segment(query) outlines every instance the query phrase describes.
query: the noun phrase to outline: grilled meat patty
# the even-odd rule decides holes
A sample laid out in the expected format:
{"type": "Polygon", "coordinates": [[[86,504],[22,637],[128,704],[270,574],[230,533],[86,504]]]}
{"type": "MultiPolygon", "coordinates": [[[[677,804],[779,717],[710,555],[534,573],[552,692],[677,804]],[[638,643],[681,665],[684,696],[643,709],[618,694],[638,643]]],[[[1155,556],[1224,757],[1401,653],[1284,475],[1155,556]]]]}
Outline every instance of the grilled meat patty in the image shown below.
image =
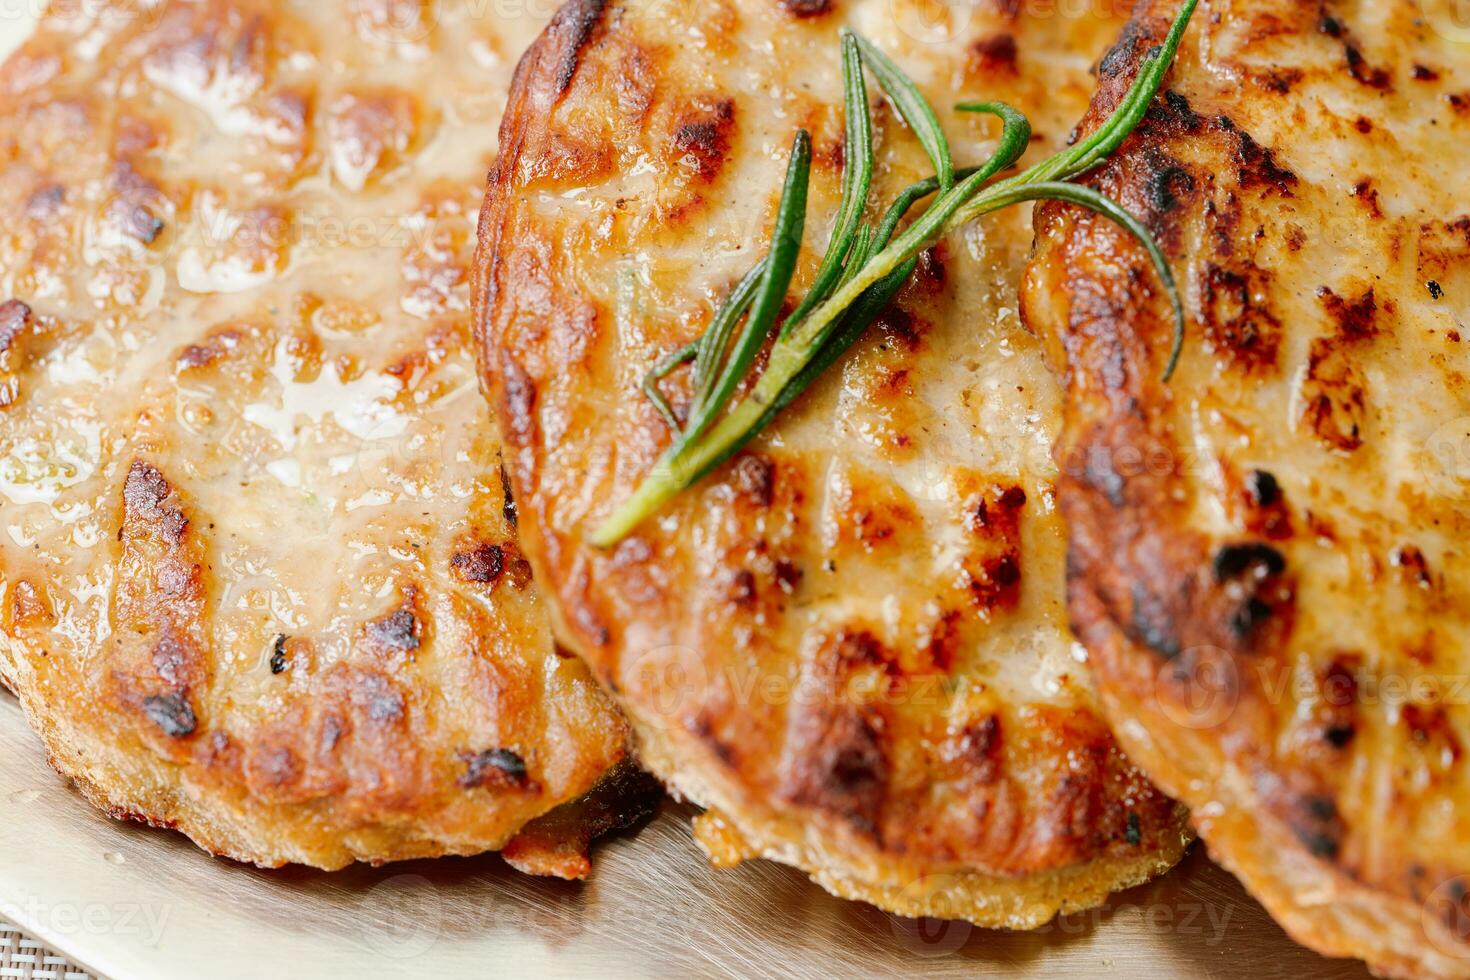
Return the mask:
{"type": "Polygon", "coordinates": [[[479,194],[513,60],[543,22],[473,15],[474,4],[184,2],[157,5],[59,4],[0,75],[0,628],[0,674],[45,740],[54,764],[108,812],[182,830],[209,851],[269,866],[292,861],[321,866],[503,848],[519,866],[568,876],[585,872],[585,828],[611,824],[607,799],[518,839],[525,824],[587,792],[625,755],[626,726],[578,661],[560,655],[514,536],[514,508],[502,485],[497,440],[479,394],[469,342],[468,273],[479,194]]]}
{"type": "MultiPolygon", "coordinates": [[[[1038,218],[1039,250],[1023,291],[1026,318],[1049,342],[1067,381],[1059,499],[1071,529],[1070,605],[1120,742],[1153,778],[1192,807],[1198,832],[1296,938],[1329,955],[1362,957],[1378,970],[1401,975],[1470,976],[1466,905],[1470,868],[1470,775],[1462,757],[1470,732],[1464,673],[1470,662],[1470,391],[1466,379],[1470,316],[1470,39],[1446,3],[1397,0],[1270,5],[1223,0],[1192,26],[1167,90],[1123,150],[1096,175],[1096,184],[1144,219],[1164,246],[1184,290],[1189,320],[1184,360],[1171,384],[1160,382],[1174,325],[1145,255],[1115,226],[1069,207],[1048,205],[1038,218]]],[[[1115,105],[1176,6],[1145,2],[1102,65],[1089,127],[1115,105]]]]}
{"type": "MultiPolygon", "coordinates": [[[[711,808],[697,831],[717,862],[761,855],[801,867],[831,891],[898,911],[1027,928],[1169,868],[1184,847],[1180,811],[1127,761],[1105,727],[1065,620],[1063,528],[1055,508],[1050,446],[1060,418],[1060,391],[1016,314],[1016,285],[1032,240],[1028,213],[1013,210],[929,250],[913,282],[866,340],[746,451],[606,553],[586,541],[648,471],[671,435],[638,386],[651,365],[701,332],[721,298],[765,250],[790,143],[799,126],[812,132],[814,159],[808,241],[823,241],[838,203],[843,135],[837,29],[860,29],[908,69],[939,108],[961,163],[978,162],[995,143],[992,123],[948,109],[959,95],[1007,99],[1033,115],[1039,151],[1060,146],[1087,103],[1089,64],[1116,33],[1117,22],[1005,6],[943,7],[889,0],[809,4],[756,0],[685,4],[572,0],[518,67],[481,223],[475,292],[484,379],[501,425],[525,549],[556,614],[560,638],[586,658],[633,719],[643,760],[678,792],[711,808]]],[[[919,147],[870,82],[879,158],[875,186],[884,200],[930,171],[919,147]]],[[[664,384],[677,409],[689,400],[687,374],[664,384]]],[[[797,284],[810,281],[820,248],[806,249],[797,284]]]]}

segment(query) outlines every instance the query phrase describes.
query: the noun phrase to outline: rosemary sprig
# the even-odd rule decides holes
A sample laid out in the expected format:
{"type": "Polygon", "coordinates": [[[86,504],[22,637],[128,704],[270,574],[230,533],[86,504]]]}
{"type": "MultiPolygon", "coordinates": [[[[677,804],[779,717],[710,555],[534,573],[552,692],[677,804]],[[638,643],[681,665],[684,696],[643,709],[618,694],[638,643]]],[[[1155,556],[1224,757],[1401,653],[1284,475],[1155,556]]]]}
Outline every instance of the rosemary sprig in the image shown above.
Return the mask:
{"type": "MultiPolygon", "coordinates": [[[[846,135],[842,191],[837,218],[826,255],[805,298],[785,321],[783,332],[802,320],[816,305],[826,299],[844,274],[844,258],[849,269],[860,262],[859,253],[867,248],[866,241],[858,248],[853,236],[861,233],[859,226],[867,201],[873,169],[872,130],[870,114],[861,111],[846,127],[846,135]],[[853,243],[852,252],[848,251],[848,243],[853,243]]],[[[858,41],[855,35],[844,32],[842,36],[842,58],[845,104],[867,106],[868,102],[858,41]]]]}
{"type": "Polygon", "coordinates": [[[728,295],[699,339],[665,357],[644,379],[643,390],[674,432],[674,440],[635,492],[590,538],[594,546],[612,547],[668,500],[738,452],[859,339],[913,274],[919,251],[974,219],[1023,201],[1058,200],[1086,207],[1118,223],[1143,245],[1173,306],[1176,332],[1163,380],[1171,378],[1182,349],[1185,316],[1177,287],[1162,251],[1144,226],[1117,203],[1092,188],[1071,183],[1104,161],[1140,123],[1170,66],[1198,0],[1185,0],[1163,43],[1147,55],[1129,91],[1109,118],[1089,137],[1018,174],[993,181],[1025,152],[1032,130],[1024,114],[1001,102],[960,103],[957,110],[993,115],[1003,123],[996,151],[980,166],[955,171],[947,139],[931,106],[908,77],[868,40],[843,30],[842,62],[847,129],[841,201],[829,245],[811,287],[779,329],[763,371],[736,405],[730,404],[771,334],[793,277],[803,235],[811,163],[810,134],[799,130],[793,144],[768,252],[728,295]],[[905,188],[874,227],[861,222],[873,172],[872,125],[863,72],[865,66],[873,75],[928,154],[936,175],[905,188]],[[692,360],[692,396],[684,425],[657,387],[661,380],[692,360]],[[899,224],[920,200],[933,195],[931,204],[900,233],[899,224]]]}
{"type": "MultiPolygon", "coordinates": [[[[941,191],[948,192],[954,184],[954,170],[948,141],[932,108],[914,84],[890,58],[866,39],[845,31],[845,36],[854,38],[861,51],[862,60],[874,73],[904,119],[914,131],[934,166],[941,191]]],[[[864,101],[857,115],[868,117],[868,107],[864,101]]]]}

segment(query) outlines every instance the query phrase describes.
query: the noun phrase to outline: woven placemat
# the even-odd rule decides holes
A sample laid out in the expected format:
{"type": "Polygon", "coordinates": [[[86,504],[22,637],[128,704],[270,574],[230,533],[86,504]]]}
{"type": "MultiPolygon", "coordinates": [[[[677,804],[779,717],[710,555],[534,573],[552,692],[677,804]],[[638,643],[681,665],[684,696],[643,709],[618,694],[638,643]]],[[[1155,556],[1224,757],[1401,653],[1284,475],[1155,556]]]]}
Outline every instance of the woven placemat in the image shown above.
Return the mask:
{"type": "Polygon", "coordinates": [[[95,980],[93,976],[19,931],[17,927],[6,921],[0,919],[0,980],[95,980]]]}

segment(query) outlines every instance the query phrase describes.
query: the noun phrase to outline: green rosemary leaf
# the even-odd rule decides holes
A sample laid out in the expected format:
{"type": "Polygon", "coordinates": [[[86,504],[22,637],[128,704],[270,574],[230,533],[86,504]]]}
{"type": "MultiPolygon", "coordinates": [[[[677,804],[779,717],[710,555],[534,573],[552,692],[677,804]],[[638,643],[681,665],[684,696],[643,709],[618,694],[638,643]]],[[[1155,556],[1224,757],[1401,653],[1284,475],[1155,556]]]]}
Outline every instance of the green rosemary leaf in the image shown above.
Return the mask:
{"type": "Polygon", "coordinates": [[[975,195],[989,179],[1014,164],[1024,153],[1029,144],[1032,130],[1028,119],[1016,109],[1003,102],[967,103],[969,111],[994,115],[1002,121],[1003,131],[993,156],[948,192],[944,192],[941,181],[941,195],[928,210],[902,233],[884,252],[899,250],[913,254],[927,242],[945,232],[955,213],[975,195]]]}
{"type": "MultiPolygon", "coordinates": [[[[751,363],[748,359],[738,373],[727,368],[713,397],[689,423],[684,435],[662,456],[631,498],[592,534],[591,541],[596,547],[610,547],[669,499],[749,442],[762,428],[761,420],[775,417],[768,409],[782,399],[787,387],[821,352],[824,345],[842,325],[844,315],[876,287],[874,296],[890,289],[889,300],[912,271],[907,265],[961,204],[983,188],[985,181],[1013,163],[1023,153],[1030,139],[1030,123],[1017,110],[1001,103],[986,103],[983,111],[999,116],[1004,124],[1001,140],[991,159],[938,198],[932,206],[901,235],[872,257],[796,328],[776,341],[763,373],[748,396],[716,423],[713,418],[728,401],[751,363]]],[[[874,240],[885,240],[908,207],[921,196],[906,193],[899,199],[904,208],[891,208],[874,240]]],[[[769,329],[757,332],[751,328],[758,311],[753,308],[743,337],[763,337],[769,329]]],[[[771,265],[775,267],[780,241],[772,240],[771,265]]],[[[792,188],[794,163],[788,170],[788,189],[792,188]]],[[[786,213],[788,194],[783,193],[781,214],[786,213]]],[[[809,171],[809,144],[807,140],[806,167],[809,171]]],[[[791,269],[787,268],[784,281],[789,283],[791,269]]],[[[770,267],[762,286],[772,277],[770,267]]],[[[806,183],[801,182],[803,204],[806,183]]],[[[784,224],[778,215],[778,230],[784,224]]]]}
{"type": "Polygon", "coordinates": [[[1041,182],[1053,180],[1073,180],[1091,170],[1114,152],[1143,119],[1173,61],[1185,30],[1199,0],[1185,0],[1163,43],[1148,54],[1124,98],[1099,128],[1086,139],[1036,165],[1027,173],[1028,182],[1041,182]]]}
{"type": "MultiPolygon", "coordinates": [[[[912,257],[871,287],[861,296],[851,309],[813,342],[818,346],[818,358],[825,366],[854,342],[898,292],[917,266],[917,257],[912,257]],[[858,317],[861,323],[855,323],[852,312],[870,305],[886,296],[866,318],[858,317]],[[828,349],[831,344],[840,344],[840,348],[827,357],[828,349]]],[[[908,186],[898,197],[885,214],[862,253],[862,263],[869,261],[874,252],[883,250],[890,241],[898,223],[916,202],[938,190],[938,178],[930,177],[908,186]]],[[[800,384],[797,393],[785,398],[786,388],[777,400],[784,405],[811,381],[800,382],[805,370],[787,385],[800,384]]],[[[956,171],[957,178],[964,181],[982,168],[969,167],[956,171]]],[[[842,281],[844,286],[860,266],[850,268],[842,281]]]]}
{"type": "Polygon", "coordinates": [[[849,349],[888,307],[911,277],[918,264],[918,258],[910,258],[890,275],[872,286],[844,316],[813,358],[786,386],[773,402],[757,432],[797,397],[839,357],[849,349]]]}
{"type": "Polygon", "coordinates": [[[708,398],[714,382],[719,359],[724,353],[730,334],[748,309],[765,274],[768,257],[763,257],[740,281],[717,310],[709,326],[697,341],[699,346],[694,368],[693,385],[694,393],[689,411],[690,418],[698,415],[708,398]]]}
{"type": "Polygon", "coordinates": [[[948,192],[954,184],[954,169],[949,145],[933,109],[914,83],[893,61],[870,41],[860,35],[852,34],[860,47],[863,62],[873,73],[925,150],[934,166],[941,190],[948,192]]]}
{"type": "Polygon", "coordinates": [[[1168,262],[1156,240],[1142,224],[1120,204],[1091,187],[1063,182],[1041,182],[1014,186],[977,199],[975,203],[981,206],[980,214],[989,213],[1024,201],[1057,200],[1085,207],[1114,221],[1130,233],[1143,247],[1149,256],[1171,302],[1175,321],[1172,347],[1163,376],[1163,382],[1169,381],[1177,366],[1182,350],[1185,327],[1184,311],[1179,291],[1168,262]]]}
{"type": "Polygon", "coordinates": [[[691,484],[701,479],[736,454],[758,435],[859,339],[890,304],[912,275],[917,265],[917,258],[911,258],[892,274],[870,288],[838,322],[831,335],[811,360],[785,387],[754,423],[743,428],[716,453],[701,461],[699,467],[692,471],[688,479],[691,484]]]}
{"type": "Polygon", "coordinates": [[[872,126],[862,61],[856,36],[844,29],[841,41],[845,112],[845,142],[841,200],[827,251],[807,295],[782,325],[782,335],[786,333],[820,302],[826,299],[843,274],[843,262],[850,252],[854,235],[866,206],[873,168],[872,126]]]}
{"type": "MultiPolygon", "coordinates": [[[[862,336],[873,322],[893,300],[917,267],[918,257],[911,257],[886,277],[871,286],[835,324],[830,333],[819,340],[820,347],[813,360],[790,381],[767,410],[755,432],[759,432],[862,336]]],[[[938,190],[938,179],[931,177],[912,184],[903,191],[888,210],[871,240],[860,238],[860,246],[853,249],[859,263],[866,262],[874,250],[881,250],[888,244],[899,221],[915,203],[938,190]]],[[[956,171],[957,178],[964,180],[978,171],[980,167],[969,167],[956,171]]],[[[864,228],[861,234],[866,235],[870,229],[864,228]]]]}
{"type": "Polygon", "coordinates": [[[782,385],[800,368],[796,363],[809,354],[830,330],[835,320],[872,285],[885,277],[941,234],[953,214],[981,189],[986,181],[1009,166],[1022,155],[1030,139],[1030,122],[1018,111],[1003,103],[984,103],[984,111],[999,117],[1003,123],[1003,134],[992,158],[947,192],[943,192],[929,208],[894,240],[870,259],[860,271],[840,287],[784,339],[788,341],[773,348],[766,375],[775,371],[782,385]]]}
{"type": "MultiPolygon", "coordinates": [[[[885,213],[874,236],[873,250],[880,250],[888,244],[898,224],[914,204],[938,190],[939,185],[936,177],[930,177],[914,183],[903,190],[885,213]]],[[[956,178],[964,182],[981,168],[967,167],[956,171],[956,178]]]]}
{"type": "Polygon", "coordinates": [[[673,431],[680,432],[680,423],[674,411],[658,387],[659,382],[678,367],[696,358],[702,339],[690,343],[668,355],[644,376],[641,387],[644,394],[650,400],[673,431]]]}
{"type": "Polygon", "coordinates": [[[1185,0],[1163,43],[1146,57],[1125,99],[1125,103],[1092,138],[1079,145],[1084,148],[1075,161],[1060,174],[1061,179],[1071,180],[1095,167],[1117,149],[1142,120],[1173,62],[1187,25],[1199,0],[1185,0]]]}
{"type": "Polygon", "coordinates": [[[794,140],[765,267],[743,328],[736,336],[707,398],[701,403],[698,413],[691,416],[685,435],[685,442],[698,439],[708,428],[717,413],[723,409],[749,371],[776,320],[793,276],[802,241],[811,162],[811,136],[801,129],[794,140]]]}
{"type": "Polygon", "coordinates": [[[869,226],[864,225],[859,230],[846,263],[842,271],[842,275],[837,285],[847,281],[865,264],[870,256],[873,239],[873,229],[869,226]]]}
{"type": "Polygon", "coordinates": [[[685,488],[689,487],[740,451],[865,332],[868,326],[890,303],[913,272],[918,260],[911,258],[868,290],[845,315],[825,346],[814,353],[810,361],[785,383],[774,399],[763,399],[756,392],[742,401],[709,432],[706,438],[689,444],[683,452],[662,456],[629,500],[593,533],[590,540],[595,547],[608,548],[617,543],[664,503],[685,488]]]}
{"type": "Polygon", "coordinates": [[[1092,202],[1102,202],[1096,209],[1125,227],[1145,248],[1169,294],[1175,317],[1174,342],[1163,378],[1165,382],[1171,379],[1182,351],[1185,329],[1184,311],[1172,273],[1153,237],[1120,206],[1101,194],[1083,201],[1077,185],[1062,183],[1084,175],[1114,152],[1143,119],[1173,61],[1198,0],[1185,0],[1163,44],[1149,53],[1124,99],[1092,136],[1073,147],[984,190],[957,212],[950,224],[951,230],[997,209],[993,202],[1004,200],[1009,203],[1050,198],[1090,207],[1092,202]],[[1028,187],[1066,188],[1065,193],[1016,196],[1016,192],[1028,187]]]}

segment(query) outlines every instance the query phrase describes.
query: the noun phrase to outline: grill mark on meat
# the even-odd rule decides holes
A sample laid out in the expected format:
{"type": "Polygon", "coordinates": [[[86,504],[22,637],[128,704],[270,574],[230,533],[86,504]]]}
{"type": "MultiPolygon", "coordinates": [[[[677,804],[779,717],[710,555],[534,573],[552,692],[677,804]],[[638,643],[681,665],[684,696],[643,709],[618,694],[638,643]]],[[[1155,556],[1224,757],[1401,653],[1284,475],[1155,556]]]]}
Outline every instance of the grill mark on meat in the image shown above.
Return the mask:
{"type": "Polygon", "coordinates": [[[410,652],[418,649],[422,642],[423,624],[414,607],[415,592],[407,589],[408,595],[403,605],[382,617],[367,623],[366,635],[370,642],[383,650],[402,652],[410,652]]]}
{"type": "Polygon", "coordinates": [[[458,785],[465,789],[488,788],[500,790],[524,790],[534,788],[535,784],[529,777],[526,764],[521,755],[508,749],[496,748],[476,753],[463,751],[458,756],[467,769],[458,779],[458,785]]]}
{"type": "Polygon", "coordinates": [[[600,22],[606,7],[606,0],[573,0],[560,9],[554,18],[547,32],[566,35],[559,66],[556,71],[552,89],[557,97],[563,95],[569,87],[577,70],[583,49],[590,43],[594,30],[600,22]]]}
{"type": "Polygon", "coordinates": [[[31,320],[32,308],[18,299],[11,299],[0,305],[0,355],[8,352],[21,332],[31,320]]]}
{"type": "Polygon", "coordinates": [[[157,185],[139,172],[128,161],[118,161],[114,167],[112,180],[115,198],[111,206],[111,214],[124,232],[145,245],[151,244],[159,237],[166,223],[155,213],[164,197],[157,185]]]}
{"type": "Polygon", "coordinates": [[[462,581],[492,586],[498,582],[505,570],[505,553],[501,547],[493,544],[482,544],[474,548],[456,553],[451,560],[451,567],[455,575],[462,581]]]}
{"type": "Polygon", "coordinates": [[[1015,76],[1018,72],[1018,49],[1015,35],[1008,33],[998,33],[979,38],[971,45],[968,63],[969,70],[973,73],[983,75],[998,75],[1015,76]]]}
{"type": "Polygon", "coordinates": [[[1253,265],[1245,265],[1238,271],[1212,263],[1205,264],[1201,313],[1207,341],[1215,349],[1225,352],[1234,364],[1249,372],[1266,372],[1276,366],[1280,347],[1281,323],[1264,300],[1256,298],[1264,293],[1252,284],[1267,279],[1267,274],[1253,265]]]}
{"type": "Polygon", "coordinates": [[[515,530],[518,520],[516,505],[509,476],[502,460],[498,468],[503,499],[502,508],[502,516],[509,528],[515,530]]]}
{"type": "Polygon", "coordinates": [[[286,646],[288,638],[285,634],[276,634],[272,644],[272,652],[269,661],[269,668],[272,674],[281,674],[287,669],[286,646]]]}
{"type": "Polygon", "coordinates": [[[1213,560],[1213,569],[1216,581],[1222,583],[1241,578],[1249,573],[1273,576],[1282,574],[1286,567],[1285,558],[1273,546],[1260,542],[1246,542],[1222,546],[1216,553],[1213,560]]]}
{"type": "Polygon", "coordinates": [[[766,456],[752,452],[745,452],[735,462],[735,484],[744,496],[754,505],[760,508],[768,508],[773,500],[775,481],[775,470],[773,462],[766,456]]]}
{"type": "Polygon", "coordinates": [[[1359,664],[1359,658],[1344,656],[1336,657],[1324,672],[1321,681],[1321,694],[1318,721],[1324,740],[1335,749],[1344,749],[1351,743],[1357,732],[1357,716],[1358,686],[1355,672],[1359,664]]]}
{"type": "Polygon", "coordinates": [[[205,611],[202,545],[189,531],[191,525],[181,497],[158,467],[142,459],[135,459],[130,466],[122,490],[123,518],[117,535],[123,550],[116,596],[117,619],[124,632],[108,648],[114,697],[140,711],[154,726],[173,740],[192,735],[200,725],[193,699],[208,681],[209,669],[201,650],[205,611]]]}
{"type": "Polygon", "coordinates": [[[1179,655],[1183,647],[1173,610],[1177,603],[1157,595],[1143,583],[1135,583],[1132,592],[1132,612],[1129,634],[1131,638],[1151,649],[1167,660],[1171,660],[1179,655]]]}
{"type": "Polygon", "coordinates": [[[990,487],[967,507],[969,528],[972,533],[972,550],[964,559],[971,594],[977,605],[988,613],[994,610],[1013,607],[1019,600],[1023,570],[1020,524],[1027,497],[1020,485],[990,487]]]}
{"type": "MultiPolygon", "coordinates": [[[[1328,286],[1318,288],[1317,297],[1337,327],[1338,336],[1344,341],[1350,342],[1371,339],[1379,333],[1378,317],[1379,307],[1375,299],[1374,289],[1370,286],[1356,299],[1348,300],[1340,296],[1328,286]]],[[[1384,312],[1392,312],[1391,303],[1384,312]]]]}
{"type": "Polygon", "coordinates": [[[37,323],[30,306],[18,299],[11,299],[0,305],[0,409],[8,408],[19,402],[21,391],[20,385],[22,369],[29,358],[24,337],[36,331],[37,323]]]}
{"type": "Polygon", "coordinates": [[[1353,356],[1338,337],[1320,337],[1312,340],[1309,347],[1307,370],[1301,386],[1302,405],[1301,418],[1325,447],[1347,453],[1357,450],[1363,443],[1363,429],[1366,423],[1366,381],[1353,356]]]}
{"type": "Polygon", "coordinates": [[[707,108],[694,107],[674,129],[672,142],[675,159],[684,165],[705,182],[711,181],[718,175],[729,151],[731,138],[735,127],[735,103],[729,99],[719,99],[707,108]]]}
{"type": "Polygon", "coordinates": [[[1369,65],[1358,46],[1348,42],[1344,47],[1344,56],[1349,73],[1355,81],[1372,88],[1387,91],[1392,89],[1391,76],[1386,69],[1369,65]]]}
{"type": "Polygon", "coordinates": [[[953,759],[958,758],[963,759],[963,771],[982,784],[992,784],[1002,777],[1003,771],[1003,734],[1000,718],[991,713],[978,721],[965,726],[951,741],[947,748],[947,754],[953,759]]]}
{"type": "Polygon", "coordinates": [[[861,835],[879,836],[889,768],[886,743],[886,723],[880,708],[856,700],[849,685],[857,672],[874,669],[887,672],[895,662],[892,654],[874,637],[865,631],[843,631],[823,642],[803,669],[812,696],[798,699],[792,706],[781,766],[780,797],[796,804],[813,807],[839,817],[861,835]]]}
{"type": "Polygon", "coordinates": [[[1285,495],[1274,475],[1264,470],[1256,469],[1249,472],[1244,479],[1240,495],[1244,513],[1242,519],[1247,530],[1270,540],[1285,540],[1292,536],[1292,523],[1285,495]]]}
{"type": "Polygon", "coordinates": [[[177,545],[182,542],[189,523],[180,506],[171,501],[173,489],[159,469],[144,461],[135,459],[128,472],[123,491],[125,509],[128,515],[143,524],[150,525],[160,533],[167,544],[177,545]]]}
{"type": "Polygon", "coordinates": [[[1221,130],[1234,135],[1236,143],[1237,174],[1242,188],[1274,191],[1284,197],[1292,197],[1292,188],[1299,182],[1295,173],[1278,162],[1274,150],[1261,146],[1248,132],[1238,127],[1228,116],[1220,115],[1215,122],[1221,130]]]}
{"type": "Polygon", "coordinates": [[[181,738],[194,734],[197,724],[195,713],[186,696],[180,691],[171,691],[164,694],[149,696],[143,699],[142,706],[144,713],[170,738],[181,738]]]}
{"type": "Polygon", "coordinates": [[[1334,800],[1327,796],[1304,796],[1299,798],[1289,812],[1288,821],[1292,830],[1312,855],[1328,860],[1335,860],[1340,853],[1344,831],[1344,825],[1334,800]]]}

